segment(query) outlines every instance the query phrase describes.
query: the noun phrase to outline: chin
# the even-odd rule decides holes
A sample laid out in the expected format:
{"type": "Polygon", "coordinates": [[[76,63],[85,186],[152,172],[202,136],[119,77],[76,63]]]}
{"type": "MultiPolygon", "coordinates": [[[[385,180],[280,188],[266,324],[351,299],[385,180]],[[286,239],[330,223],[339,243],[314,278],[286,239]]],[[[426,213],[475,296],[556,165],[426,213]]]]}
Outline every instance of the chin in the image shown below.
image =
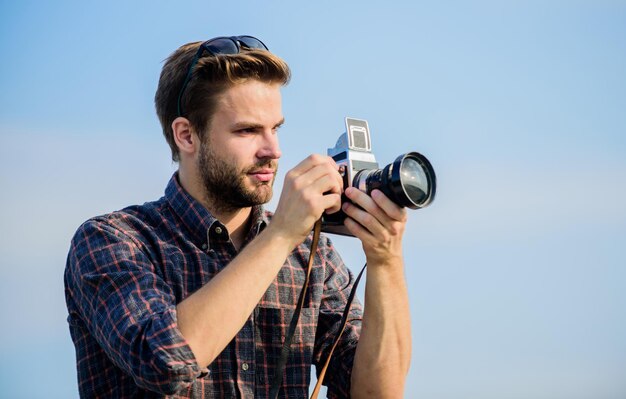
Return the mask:
{"type": "Polygon", "coordinates": [[[264,184],[255,186],[248,187],[246,195],[249,198],[255,203],[259,205],[268,203],[273,196],[273,190],[270,184],[264,184]]]}
{"type": "Polygon", "coordinates": [[[269,202],[272,199],[273,195],[273,191],[271,187],[267,187],[267,191],[261,192],[257,192],[260,204],[265,204],[269,202]]]}

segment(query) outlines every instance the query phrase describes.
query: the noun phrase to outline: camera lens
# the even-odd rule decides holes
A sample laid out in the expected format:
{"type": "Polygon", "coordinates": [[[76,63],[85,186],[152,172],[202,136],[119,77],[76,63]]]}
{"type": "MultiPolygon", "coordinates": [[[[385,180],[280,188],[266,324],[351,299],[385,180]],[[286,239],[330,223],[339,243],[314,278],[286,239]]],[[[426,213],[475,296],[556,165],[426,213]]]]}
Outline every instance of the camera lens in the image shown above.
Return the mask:
{"type": "Polygon", "coordinates": [[[422,204],[427,197],[428,187],[428,179],[425,171],[419,163],[414,158],[405,158],[400,165],[400,182],[404,192],[410,201],[415,204],[422,204]]]}
{"type": "Polygon", "coordinates": [[[434,198],[436,190],[436,178],[434,170],[428,160],[422,155],[416,152],[410,152],[400,156],[392,163],[381,169],[360,171],[354,178],[354,186],[369,194],[375,189],[379,189],[388,197],[398,205],[415,209],[427,206],[434,198]]]}

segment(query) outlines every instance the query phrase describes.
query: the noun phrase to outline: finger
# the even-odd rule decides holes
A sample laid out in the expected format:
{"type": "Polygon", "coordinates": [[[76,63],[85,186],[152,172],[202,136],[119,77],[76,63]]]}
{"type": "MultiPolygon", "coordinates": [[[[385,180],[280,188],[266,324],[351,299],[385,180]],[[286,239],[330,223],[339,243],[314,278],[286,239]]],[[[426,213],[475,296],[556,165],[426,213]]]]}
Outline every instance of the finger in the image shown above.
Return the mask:
{"type": "Polygon", "coordinates": [[[392,221],[386,214],[377,204],[372,198],[365,193],[353,187],[346,189],[346,196],[354,203],[358,205],[371,215],[372,215],[383,224],[387,224],[392,221]]]}
{"type": "Polygon", "coordinates": [[[330,192],[340,194],[341,192],[341,188],[334,175],[337,173],[333,171],[326,165],[318,165],[307,172],[295,178],[292,183],[292,187],[296,190],[300,191],[309,190],[315,190],[320,194],[330,192]]]}
{"type": "Polygon", "coordinates": [[[364,243],[370,242],[371,240],[375,240],[375,238],[370,231],[369,231],[360,224],[351,218],[346,218],[344,221],[344,225],[348,230],[351,234],[360,240],[364,243]]]}
{"type": "Polygon", "coordinates": [[[307,172],[318,165],[327,164],[332,166],[333,170],[339,170],[334,160],[330,157],[318,154],[312,154],[302,161],[292,169],[289,173],[296,177],[301,175],[307,172]]]}
{"type": "Polygon", "coordinates": [[[321,194],[329,194],[327,193],[341,194],[341,188],[336,180],[333,176],[328,175],[324,175],[307,186],[307,187],[321,194]]]}
{"type": "Polygon", "coordinates": [[[333,176],[326,174],[321,177],[306,187],[303,193],[306,197],[313,198],[319,198],[315,202],[320,200],[325,201],[330,198],[331,202],[324,202],[324,211],[331,213],[337,212],[341,207],[341,190],[333,176]]]}
{"type": "Polygon", "coordinates": [[[342,205],[342,210],[351,218],[356,222],[366,229],[374,236],[382,237],[385,233],[385,227],[375,216],[368,212],[351,203],[347,202],[342,205]]]}
{"type": "Polygon", "coordinates": [[[331,193],[333,194],[327,194],[323,195],[321,200],[321,204],[324,208],[324,212],[331,214],[336,212],[341,209],[341,196],[338,194],[331,193]]]}
{"type": "MultiPolygon", "coordinates": [[[[337,181],[340,188],[340,193],[343,192],[344,188],[344,182],[343,175],[339,172],[339,168],[337,167],[337,172],[335,175],[335,177],[337,181]]],[[[336,164],[333,159],[333,163],[335,167],[337,166],[336,164]]],[[[331,159],[332,161],[332,158],[331,159]]]]}
{"type": "Polygon", "coordinates": [[[406,221],[407,216],[407,212],[405,208],[401,207],[394,202],[390,199],[383,193],[377,189],[372,191],[371,197],[376,204],[383,210],[388,217],[394,220],[403,222],[406,221]]]}

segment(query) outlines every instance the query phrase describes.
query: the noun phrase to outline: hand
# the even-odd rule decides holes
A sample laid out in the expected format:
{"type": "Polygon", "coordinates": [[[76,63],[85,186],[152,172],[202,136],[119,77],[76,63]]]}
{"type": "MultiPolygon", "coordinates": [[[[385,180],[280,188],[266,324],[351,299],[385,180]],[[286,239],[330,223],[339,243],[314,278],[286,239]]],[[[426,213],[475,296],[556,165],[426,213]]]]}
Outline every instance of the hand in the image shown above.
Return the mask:
{"type": "Polygon", "coordinates": [[[344,223],[346,227],[351,233],[362,241],[363,248],[367,258],[368,264],[386,264],[402,258],[402,238],[405,228],[407,219],[406,210],[396,204],[388,198],[379,190],[374,190],[370,196],[353,187],[348,187],[345,192],[346,196],[355,204],[343,203],[343,210],[348,216],[344,223]]]}
{"type": "Polygon", "coordinates": [[[287,173],[279,202],[270,226],[293,238],[295,245],[301,243],[310,232],[315,222],[319,219],[323,212],[331,213],[339,211],[341,204],[341,193],[343,189],[343,181],[338,171],[338,166],[331,157],[314,154],[307,158],[287,173]]]}

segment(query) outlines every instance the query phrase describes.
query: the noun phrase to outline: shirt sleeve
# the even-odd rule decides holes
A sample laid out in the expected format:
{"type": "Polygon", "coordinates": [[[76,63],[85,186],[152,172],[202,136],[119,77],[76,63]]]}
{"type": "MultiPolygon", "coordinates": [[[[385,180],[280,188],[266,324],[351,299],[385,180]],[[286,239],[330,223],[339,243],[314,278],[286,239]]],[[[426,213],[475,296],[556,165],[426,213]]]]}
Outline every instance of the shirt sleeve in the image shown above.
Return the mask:
{"type": "MultiPolygon", "coordinates": [[[[325,263],[326,272],[323,297],[321,301],[316,339],[314,359],[318,376],[326,361],[334,340],[339,333],[341,319],[354,283],[355,278],[352,272],[348,269],[328,238],[322,236],[318,250],[322,251],[321,256],[325,263]]],[[[323,382],[328,389],[327,398],[350,398],[350,385],[353,362],[361,328],[362,314],[362,305],[355,296],[352,304],[346,327],[333,354],[323,382]]]]}
{"type": "Polygon", "coordinates": [[[171,289],[156,272],[154,264],[133,238],[102,220],[92,219],[81,226],[74,237],[68,257],[65,277],[67,287],[79,317],[83,320],[88,330],[111,360],[120,368],[133,378],[136,384],[145,389],[164,394],[172,394],[188,387],[204,371],[198,365],[192,352],[177,327],[175,297],[171,289]]]}

